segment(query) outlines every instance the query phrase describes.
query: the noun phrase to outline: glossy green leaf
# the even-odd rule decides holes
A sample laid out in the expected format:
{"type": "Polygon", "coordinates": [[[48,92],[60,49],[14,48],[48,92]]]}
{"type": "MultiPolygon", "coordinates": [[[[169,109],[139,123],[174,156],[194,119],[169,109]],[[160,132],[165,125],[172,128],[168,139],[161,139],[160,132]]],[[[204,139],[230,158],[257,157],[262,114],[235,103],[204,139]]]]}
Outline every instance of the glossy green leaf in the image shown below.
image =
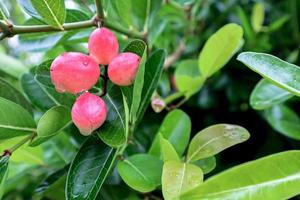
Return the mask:
{"type": "Polygon", "coordinates": [[[251,21],[252,27],[255,32],[260,32],[261,28],[262,28],[264,20],[264,16],[265,12],[264,5],[261,3],[256,3],[253,8],[251,17],[251,21]]]}
{"type": "Polygon", "coordinates": [[[216,166],[216,159],[213,155],[212,157],[208,157],[200,160],[198,160],[192,163],[192,164],[196,165],[201,168],[204,174],[207,174],[214,170],[216,166]]]}
{"type": "Polygon", "coordinates": [[[205,44],[199,56],[199,67],[200,71],[203,76],[208,77],[212,75],[223,67],[240,48],[243,41],[243,29],[237,24],[232,23],[224,26],[211,36],[205,44]]]}
{"type": "Polygon", "coordinates": [[[6,99],[0,97],[0,139],[6,139],[19,136],[30,134],[36,130],[36,128],[35,130],[36,125],[30,113],[19,105],[6,99]]]}
{"type": "Polygon", "coordinates": [[[138,191],[143,192],[149,192],[155,190],[161,183],[161,178],[162,172],[163,162],[156,157],[151,155],[145,154],[136,154],[119,162],[117,166],[118,166],[118,170],[120,175],[126,184],[132,188],[138,191]]]}
{"type": "Polygon", "coordinates": [[[186,92],[186,96],[190,96],[200,90],[205,80],[205,77],[201,76],[198,66],[198,61],[196,60],[188,59],[190,60],[185,60],[181,61],[177,67],[176,66],[175,77],[176,85],[179,91],[184,92],[186,92]]]}
{"type": "Polygon", "coordinates": [[[63,24],[65,20],[66,14],[65,5],[64,0],[31,0],[32,5],[38,13],[41,17],[42,15],[43,20],[54,27],[56,27],[62,30],[63,30],[63,24]]]}
{"type": "Polygon", "coordinates": [[[50,67],[53,61],[53,59],[51,59],[43,62],[36,67],[35,74],[34,78],[40,83],[48,87],[53,88],[54,86],[51,80],[50,73],[50,67]]]}
{"type": "Polygon", "coordinates": [[[37,125],[37,137],[29,144],[32,146],[36,146],[48,140],[54,136],[59,133],[65,128],[72,123],[71,116],[70,112],[71,113],[70,109],[64,106],[55,106],[49,110],[42,116],[37,125]]]}
{"type": "MultiPolygon", "coordinates": [[[[14,163],[22,164],[35,165],[45,165],[45,163],[43,159],[43,152],[44,154],[42,147],[37,147],[33,148],[27,145],[27,143],[20,147],[15,151],[13,153],[10,157],[10,161],[14,163]]],[[[2,152],[5,150],[10,148],[18,143],[28,136],[23,136],[21,137],[17,137],[6,140],[0,141],[0,152],[2,152]]]]}
{"type": "Polygon", "coordinates": [[[105,123],[101,126],[98,132],[99,137],[107,144],[114,147],[118,147],[126,142],[126,127],[127,125],[126,120],[125,109],[124,104],[127,102],[123,102],[123,96],[120,88],[119,87],[112,84],[109,84],[108,88],[107,93],[103,98],[104,102],[105,100],[106,106],[108,111],[107,116],[105,123]]]}
{"type": "Polygon", "coordinates": [[[56,92],[54,88],[51,88],[45,87],[34,79],[34,76],[31,74],[24,74],[21,78],[21,84],[24,91],[29,100],[37,107],[43,111],[47,111],[48,110],[52,107],[58,105],[64,105],[70,107],[71,107],[73,103],[75,100],[75,96],[70,94],[63,94],[56,92]]]}
{"type": "Polygon", "coordinates": [[[265,111],[265,117],[270,125],[271,125],[273,129],[286,136],[297,140],[300,140],[300,119],[296,112],[293,111],[293,110],[286,106],[282,105],[277,105],[265,111]]]}
{"type": "Polygon", "coordinates": [[[32,107],[31,105],[21,92],[14,88],[11,84],[4,80],[5,79],[0,78],[0,97],[2,97],[9,100],[14,102],[20,105],[24,108],[31,113],[32,113],[32,107]]]}
{"type": "MultiPolygon", "coordinates": [[[[185,150],[189,142],[191,129],[191,121],[188,115],[186,114],[181,110],[175,110],[173,111],[168,113],[168,114],[165,118],[159,130],[159,133],[172,144],[179,156],[181,156],[185,150]]],[[[161,153],[160,148],[159,134],[157,134],[150,148],[149,153],[156,156],[160,157],[161,153]]]]}
{"type": "Polygon", "coordinates": [[[1,156],[0,161],[0,198],[1,200],[4,192],[5,182],[7,178],[8,172],[9,156],[1,156]]]}
{"type": "Polygon", "coordinates": [[[286,90],[295,95],[300,96],[300,68],[297,66],[284,61],[274,56],[268,54],[262,53],[248,52],[244,52],[239,55],[237,59],[243,63],[248,67],[279,87],[286,90]]]}
{"type": "Polygon", "coordinates": [[[190,143],[187,156],[187,161],[189,162],[213,156],[217,154],[225,149],[237,144],[241,143],[249,139],[250,135],[248,131],[244,128],[240,126],[228,124],[219,124],[213,125],[208,127],[196,134],[190,143]]]}
{"type": "Polygon", "coordinates": [[[193,189],[199,185],[203,182],[203,173],[201,169],[195,165],[186,163],[182,163],[177,161],[169,161],[164,164],[163,168],[162,181],[162,189],[165,200],[179,200],[180,195],[188,191],[193,189]]]}
{"type": "Polygon", "coordinates": [[[99,139],[97,137],[91,136],[82,146],[76,156],[72,162],[67,176],[66,187],[66,200],[96,199],[101,187],[111,169],[115,160],[117,154],[117,150],[109,146],[104,143],[99,139]]]}
{"type": "Polygon", "coordinates": [[[289,92],[285,90],[280,88],[275,85],[264,79],[262,79],[255,87],[251,94],[250,99],[250,105],[255,109],[260,110],[272,107],[273,106],[283,102],[294,96],[289,92]]]}
{"type": "Polygon", "coordinates": [[[159,133],[160,147],[161,151],[162,159],[164,162],[169,161],[180,161],[180,159],[176,151],[172,145],[168,140],[164,139],[162,135],[159,133]]]}
{"type": "Polygon", "coordinates": [[[275,154],[237,166],[210,178],[201,185],[183,195],[180,199],[183,200],[194,200],[205,199],[209,200],[222,199],[234,199],[245,200],[262,199],[266,200],[283,199],[288,199],[300,193],[299,186],[300,188],[300,151],[288,151],[275,154]]]}
{"type": "Polygon", "coordinates": [[[0,54],[0,58],[1,56],[0,63],[0,70],[13,77],[18,78],[23,74],[27,72],[28,72],[28,70],[24,64],[18,60],[8,55],[1,53],[0,54]]]}

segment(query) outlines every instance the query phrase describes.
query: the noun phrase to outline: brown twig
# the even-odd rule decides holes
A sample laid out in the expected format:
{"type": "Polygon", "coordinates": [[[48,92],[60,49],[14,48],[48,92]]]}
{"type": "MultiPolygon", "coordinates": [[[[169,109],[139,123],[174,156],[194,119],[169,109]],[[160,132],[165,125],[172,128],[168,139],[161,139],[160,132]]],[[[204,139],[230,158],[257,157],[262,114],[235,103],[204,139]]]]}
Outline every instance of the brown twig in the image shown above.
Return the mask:
{"type": "Polygon", "coordinates": [[[185,44],[184,40],[180,40],[179,45],[175,51],[170,55],[167,57],[164,63],[164,69],[167,69],[168,68],[175,62],[180,58],[183,53],[185,49],[185,44]]]}

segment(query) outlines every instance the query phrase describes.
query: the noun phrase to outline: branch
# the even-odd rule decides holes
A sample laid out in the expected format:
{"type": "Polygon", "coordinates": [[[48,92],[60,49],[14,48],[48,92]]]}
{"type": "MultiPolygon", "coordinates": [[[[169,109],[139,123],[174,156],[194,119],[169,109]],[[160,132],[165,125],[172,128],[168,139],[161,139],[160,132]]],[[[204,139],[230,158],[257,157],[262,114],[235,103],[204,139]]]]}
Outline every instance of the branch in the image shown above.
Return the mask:
{"type": "Polygon", "coordinates": [[[178,60],[184,51],[185,47],[185,44],[183,40],[181,40],[178,47],[177,48],[171,55],[167,57],[164,63],[164,69],[165,69],[169,68],[172,64],[178,60]]]}
{"type": "Polygon", "coordinates": [[[101,0],[97,0],[93,1],[95,2],[97,13],[97,17],[100,21],[100,19],[104,19],[103,9],[102,5],[101,0]]]}
{"type": "Polygon", "coordinates": [[[35,131],[34,133],[31,134],[25,138],[9,149],[4,150],[2,157],[3,156],[11,156],[13,152],[23,145],[29,141],[31,141],[36,135],[35,131]]]}

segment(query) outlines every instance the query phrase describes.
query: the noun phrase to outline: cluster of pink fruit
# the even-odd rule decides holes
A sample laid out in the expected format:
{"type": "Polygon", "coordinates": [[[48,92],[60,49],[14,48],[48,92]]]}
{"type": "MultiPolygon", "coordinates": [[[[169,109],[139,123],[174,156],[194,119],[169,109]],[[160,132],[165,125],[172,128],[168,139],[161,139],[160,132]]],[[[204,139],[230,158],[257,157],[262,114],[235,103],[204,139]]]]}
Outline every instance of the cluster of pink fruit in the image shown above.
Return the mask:
{"type": "Polygon", "coordinates": [[[98,96],[88,92],[97,82],[100,76],[100,66],[107,67],[107,71],[108,77],[115,85],[126,86],[133,84],[140,61],[140,57],[136,54],[127,52],[118,54],[119,46],[118,41],[113,32],[106,28],[97,28],[90,36],[88,44],[90,55],[86,55],[78,52],[67,52],[57,57],[53,62],[50,69],[51,80],[58,92],[62,93],[66,92],[74,94],[80,94],[73,106],[71,113],[73,121],[83,135],[89,135],[103,124],[107,115],[107,110],[105,102],[98,96]]]}

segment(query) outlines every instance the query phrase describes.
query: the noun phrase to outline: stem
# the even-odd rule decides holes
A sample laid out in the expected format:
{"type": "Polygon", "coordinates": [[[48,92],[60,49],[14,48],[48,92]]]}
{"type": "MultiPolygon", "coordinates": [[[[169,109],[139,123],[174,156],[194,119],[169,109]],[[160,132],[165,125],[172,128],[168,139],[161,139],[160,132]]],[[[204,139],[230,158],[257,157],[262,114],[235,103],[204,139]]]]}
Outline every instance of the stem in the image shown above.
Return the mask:
{"type": "Polygon", "coordinates": [[[36,133],[35,132],[31,134],[19,142],[17,144],[6,150],[4,150],[4,152],[2,156],[10,155],[9,156],[13,153],[13,152],[26,143],[31,140],[36,136],[36,133]]]}
{"type": "Polygon", "coordinates": [[[106,95],[107,91],[108,77],[108,68],[107,70],[108,66],[106,66],[108,65],[104,66],[104,76],[100,76],[102,77],[104,82],[103,85],[102,90],[102,94],[99,96],[101,97],[106,95]]]}
{"type": "Polygon", "coordinates": [[[145,39],[145,35],[143,34],[130,29],[121,27],[119,26],[115,26],[117,25],[113,23],[108,21],[105,21],[104,24],[104,26],[108,28],[116,31],[128,36],[144,40],[145,39]]]}
{"type": "Polygon", "coordinates": [[[97,18],[101,20],[105,19],[104,18],[103,9],[102,5],[101,0],[94,0],[96,6],[97,14],[97,18]]]}
{"type": "Polygon", "coordinates": [[[172,94],[164,99],[165,104],[168,104],[175,100],[180,98],[184,96],[185,94],[185,92],[177,92],[173,94],[172,94]]]}

